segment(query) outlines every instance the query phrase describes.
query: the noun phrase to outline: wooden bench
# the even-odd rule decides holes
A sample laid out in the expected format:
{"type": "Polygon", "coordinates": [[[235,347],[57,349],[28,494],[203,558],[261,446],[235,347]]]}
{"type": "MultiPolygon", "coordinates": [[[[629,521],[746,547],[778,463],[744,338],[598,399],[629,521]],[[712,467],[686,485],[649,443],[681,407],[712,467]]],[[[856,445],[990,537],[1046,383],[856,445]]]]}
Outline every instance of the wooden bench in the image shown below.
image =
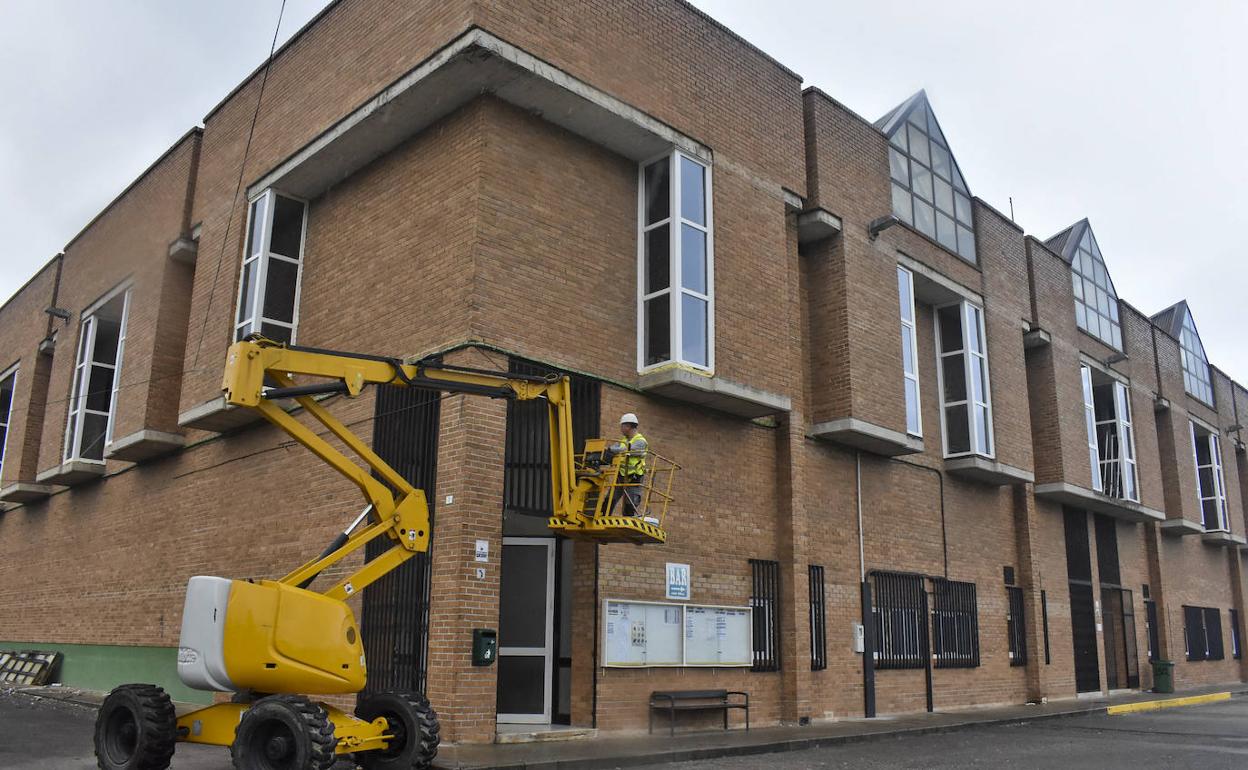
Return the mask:
{"type": "Polygon", "coordinates": [[[721,690],[692,690],[688,691],[655,691],[650,695],[649,732],[653,733],[653,719],[655,710],[666,710],[669,714],[669,734],[674,736],[675,716],[678,711],[704,711],[719,710],[723,712],[723,728],[728,730],[728,713],[730,709],[742,709],[745,713],[745,729],[749,731],[749,695],[745,692],[721,690]],[[744,700],[732,700],[729,696],[741,696],[744,700]]]}

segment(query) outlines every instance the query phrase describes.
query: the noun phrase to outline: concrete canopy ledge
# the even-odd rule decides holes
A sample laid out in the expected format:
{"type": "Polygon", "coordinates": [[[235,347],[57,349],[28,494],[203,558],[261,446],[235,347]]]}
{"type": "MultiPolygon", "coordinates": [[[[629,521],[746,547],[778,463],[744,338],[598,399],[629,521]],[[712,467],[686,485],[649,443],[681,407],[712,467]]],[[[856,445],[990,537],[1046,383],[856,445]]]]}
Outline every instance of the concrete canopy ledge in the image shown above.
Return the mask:
{"type": "Polygon", "coordinates": [[[72,486],[95,480],[103,476],[105,472],[105,464],[101,462],[76,459],[66,462],[59,466],[43,471],[36,476],[36,483],[72,486]]]}
{"type": "Polygon", "coordinates": [[[1237,548],[1244,545],[1248,542],[1243,536],[1235,535],[1226,531],[1204,532],[1201,539],[1204,543],[1212,546],[1237,548]]]}
{"type": "Polygon", "coordinates": [[[0,501],[7,503],[25,503],[34,502],[48,497],[55,491],[55,487],[51,485],[26,482],[16,482],[0,489],[0,501]]]}
{"type": "Polygon", "coordinates": [[[953,475],[990,485],[1003,486],[1034,482],[1034,473],[987,458],[974,456],[946,460],[945,467],[953,475]]]}
{"type": "Polygon", "coordinates": [[[812,437],[831,441],[875,454],[886,456],[896,456],[915,453],[923,451],[923,443],[921,439],[856,418],[847,417],[813,425],[810,431],[812,437]]]}
{"type": "Polygon", "coordinates": [[[648,394],[658,395],[703,406],[731,414],[752,419],[791,411],[790,398],[712,376],[699,374],[681,368],[669,368],[640,375],[639,388],[648,394]]]}
{"type": "Polygon", "coordinates": [[[258,411],[231,406],[226,403],[224,396],[219,396],[179,414],[178,426],[215,432],[224,432],[250,424],[261,419],[258,411]]]}
{"type": "Polygon", "coordinates": [[[1036,485],[1034,489],[1035,496],[1102,514],[1125,521],[1134,523],[1149,522],[1161,522],[1166,520],[1165,514],[1132,501],[1115,498],[1065,482],[1052,482],[1036,485]]]}
{"type": "Polygon", "coordinates": [[[491,94],[635,161],[647,160],[674,147],[709,162],[712,154],[707,147],[656,119],[477,27],[468,31],[383,90],[305,146],[249,188],[249,196],[270,187],[311,199],[430,125],[482,94],[491,94]]]}
{"type": "Polygon", "coordinates": [[[1203,534],[1204,530],[1203,525],[1181,517],[1168,519],[1160,523],[1159,527],[1162,534],[1177,536],[1181,536],[1197,534],[1203,534]]]}
{"type": "Polygon", "coordinates": [[[106,452],[106,458],[135,462],[139,462],[166,454],[181,448],[185,445],[185,439],[182,435],[152,430],[143,429],[113,442],[106,452]]]}
{"type": "Polygon", "coordinates": [[[194,265],[197,258],[198,242],[192,239],[183,237],[172,242],[169,247],[168,254],[170,259],[176,262],[189,265],[194,265]]]}
{"type": "Polygon", "coordinates": [[[803,245],[821,240],[832,236],[842,231],[842,222],[840,218],[822,208],[812,208],[799,214],[797,218],[798,238],[799,244],[803,245]]]}
{"type": "Polygon", "coordinates": [[[1050,333],[1041,328],[1025,329],[1023,335],[1024,345],[1024,349],[1028,350],[1043,347],[1051,344],[1052,337],[1050,333]]]}

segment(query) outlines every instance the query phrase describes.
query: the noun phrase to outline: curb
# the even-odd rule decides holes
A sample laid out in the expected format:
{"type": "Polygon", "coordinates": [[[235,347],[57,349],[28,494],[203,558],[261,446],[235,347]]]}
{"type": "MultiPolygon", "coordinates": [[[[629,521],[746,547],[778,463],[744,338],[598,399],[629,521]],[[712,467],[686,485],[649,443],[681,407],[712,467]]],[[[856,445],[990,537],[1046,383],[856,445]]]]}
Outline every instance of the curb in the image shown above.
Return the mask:
{"type": "Polygon", "coordinates": [[[1232,694],[1228,691],[1201,695],[1173,698],[1116,705],[1106,708],[1106,714],[1115,715],[1144,712],[1229,700],[1232,694]]]}

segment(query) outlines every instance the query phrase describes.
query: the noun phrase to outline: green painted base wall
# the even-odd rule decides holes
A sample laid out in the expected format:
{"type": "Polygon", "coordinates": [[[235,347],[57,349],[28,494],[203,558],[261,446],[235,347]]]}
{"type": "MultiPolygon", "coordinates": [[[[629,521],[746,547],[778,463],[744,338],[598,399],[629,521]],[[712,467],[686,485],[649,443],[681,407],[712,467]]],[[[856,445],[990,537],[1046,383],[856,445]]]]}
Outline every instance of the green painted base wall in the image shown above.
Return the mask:
{"type": "Polygon", "coordinates": [[[188,688],[178,678],[176,670],[176,648],[127,646],[62,644],[43,642],[0,642],[0,650],[33,650],[62,653],[63,657],[56,680],[68,686],[104,691],[110,690],[119,684],[134,683],[156,684],[164,688],[175,701],[202,704],[211,704],[213,694],[188,688]]]}

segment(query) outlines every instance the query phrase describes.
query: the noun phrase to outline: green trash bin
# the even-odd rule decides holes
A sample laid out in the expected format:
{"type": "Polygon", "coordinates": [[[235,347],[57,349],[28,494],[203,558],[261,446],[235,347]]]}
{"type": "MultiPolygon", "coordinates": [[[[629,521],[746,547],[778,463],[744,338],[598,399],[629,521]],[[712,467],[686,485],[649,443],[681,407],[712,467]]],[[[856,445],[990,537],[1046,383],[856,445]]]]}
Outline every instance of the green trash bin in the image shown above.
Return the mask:
{"type": "Polygon", "coordinates": [[[1174,688],[1173,673],[1175,665],[1173,661],[1165,660],[1157,660],[1152,662],[1153,677],[1154,678],[1152,691],[1156,693],[1174,693],[1174,688]]]}

